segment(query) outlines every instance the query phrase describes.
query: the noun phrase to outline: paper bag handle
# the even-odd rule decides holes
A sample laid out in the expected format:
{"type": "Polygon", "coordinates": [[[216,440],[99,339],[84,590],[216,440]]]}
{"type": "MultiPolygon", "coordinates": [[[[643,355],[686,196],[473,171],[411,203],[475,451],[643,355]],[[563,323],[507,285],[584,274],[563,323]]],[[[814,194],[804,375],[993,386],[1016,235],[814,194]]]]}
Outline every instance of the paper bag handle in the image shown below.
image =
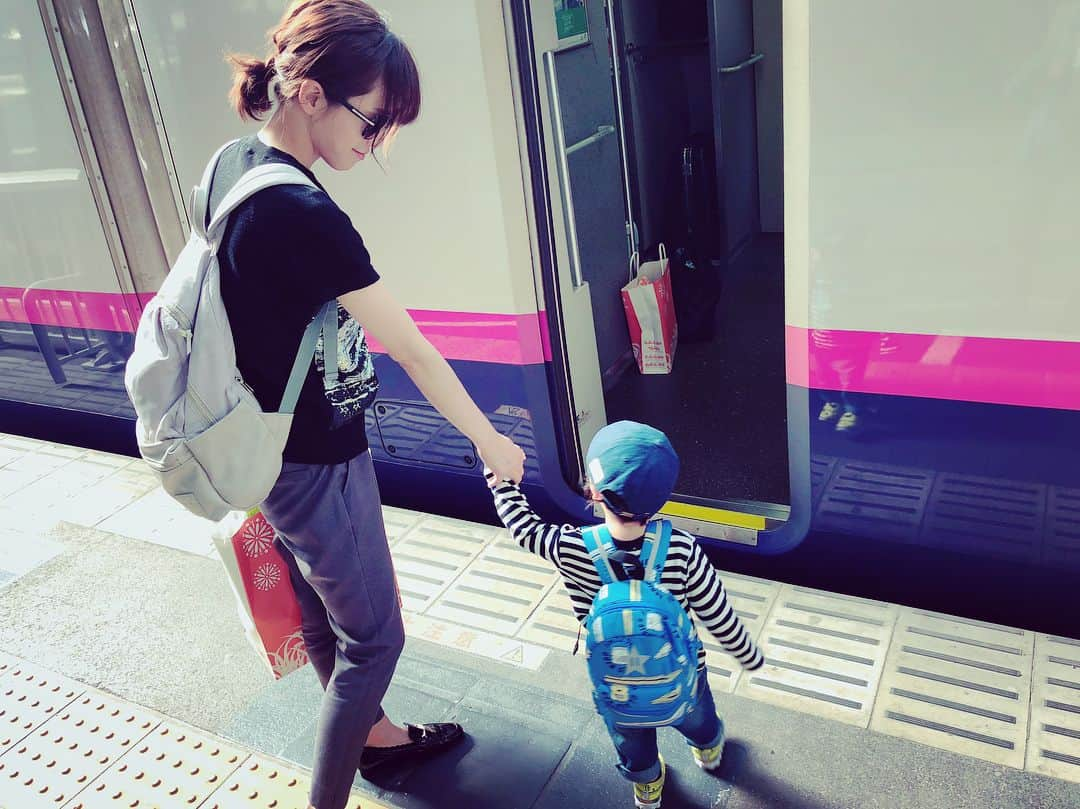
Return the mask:
{"type": "MultiPolygon", "coordinates": [[[[640,273],[640,254],[636,251],[630,256],[630,271],[629,280],[632,282],[640,273]]],[[[660,242],[659,249],[659,261],[663,263],[667,263],[668,257],[665,244],[660,242]]]]}

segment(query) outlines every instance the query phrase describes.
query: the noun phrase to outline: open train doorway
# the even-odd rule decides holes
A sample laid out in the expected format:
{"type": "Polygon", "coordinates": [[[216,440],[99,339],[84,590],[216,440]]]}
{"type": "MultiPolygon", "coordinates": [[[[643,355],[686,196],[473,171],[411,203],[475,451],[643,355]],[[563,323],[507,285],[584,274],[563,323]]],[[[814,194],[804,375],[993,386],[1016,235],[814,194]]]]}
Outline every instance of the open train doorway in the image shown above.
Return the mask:
{"type": "Polygon", "coordinates": [[[673,513],[709,520],[707,514],[735,516],[733,523],[762,528],[765,522],[737,515],[782,519],[789,499],[784,332],[782,77],[782,0],[534,0],[528,4],[551,207],[559,310],[552,327],[562,332],[580,450],[603,424],[622,419],[645,421],[667,431],[681,456],[682,468],[673,513]],[[634,358],[620,290],[629,281],[632,254],[655,260],[662,244],[668,254],[679,339],[669,373],[644,374],[634,358]]]}

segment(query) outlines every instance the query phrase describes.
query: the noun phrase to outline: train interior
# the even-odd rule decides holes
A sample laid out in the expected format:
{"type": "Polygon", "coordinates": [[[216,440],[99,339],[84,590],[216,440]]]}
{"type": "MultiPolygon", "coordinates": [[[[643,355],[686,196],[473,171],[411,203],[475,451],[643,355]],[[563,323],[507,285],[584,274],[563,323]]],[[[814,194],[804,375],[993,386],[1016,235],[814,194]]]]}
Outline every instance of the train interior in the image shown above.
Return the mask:
{"type": "Polygon", "coordinates": [[[559,55],[563,119],[569,141],[579,132],[602,131],[607,114],[622,122],[625,172],[614,171],[618,138],[586,138],[568,147],[583,272],[589,284],[607,422],[632,418],[665,430],[682,458],[678,495],[692,501],[777,504],[789,503],[784,356],[783,172],[780,1],[648,0],[612,5],[608,16],[599,2],[589,5],[589,42],[559,55]],[[670,373],[642,374],[634,360],[620,294],[630,275],[622,256],[629,254],[623,221],[614,222],[629,205],[642,261],[655,259],[662,244],[669,258],[679,340],[670,373]],[[607,109],[604,84],[620,95],[621,109],[607,109]],[[592,83],[594,92],[573,91],[592,83]],[[609,53],[618,54],[618,65],[611,65],[609,53]]]}

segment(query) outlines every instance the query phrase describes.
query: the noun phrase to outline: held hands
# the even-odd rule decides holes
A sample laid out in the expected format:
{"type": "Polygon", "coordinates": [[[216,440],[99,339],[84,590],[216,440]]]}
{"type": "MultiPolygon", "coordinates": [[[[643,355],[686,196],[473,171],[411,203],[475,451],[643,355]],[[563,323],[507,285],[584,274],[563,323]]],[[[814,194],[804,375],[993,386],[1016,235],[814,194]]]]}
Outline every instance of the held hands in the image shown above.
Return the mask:
{"type": "Polygon", "coordinates": [[[519,482],[523,479],[525,454],[523,450],[507,437],[495,432],[491,439],[477,448],[485,467],[494,473],[498,483],[507,480],[514,482],[519,482]]]}

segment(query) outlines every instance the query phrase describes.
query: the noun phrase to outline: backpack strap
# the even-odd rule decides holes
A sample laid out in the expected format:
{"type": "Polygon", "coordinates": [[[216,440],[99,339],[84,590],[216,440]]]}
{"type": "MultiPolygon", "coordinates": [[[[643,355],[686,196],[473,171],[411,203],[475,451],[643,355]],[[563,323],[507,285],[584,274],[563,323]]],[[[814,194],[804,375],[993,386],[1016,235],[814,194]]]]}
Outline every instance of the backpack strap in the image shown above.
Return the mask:
{"type": "Polygon", "coordinates": [[[323,337],[324,383],[326,387],[337,383],[337,356],[338,344],[337,340],[338,320],[338,308],[336,299],[326,306],[321,312],[322,333],[323,337]]]}
{"type": "Polygon", "coordinates": [[[645,569],[645,580],[656,584],[660,583],[670,543],[672,528],[671,521],[664,519],[654,519],[648,523],[641,553],[642,564],[645,569]]]}
{"type": "Polygon", "coordinates": [[[306,329],[294,362],[279,408],[279,414],[294,414],[307,372],[313,358],[320,331],[325,335],[325,323],[332,313],[334,325],[332,342],[328,341],[324,345],[334,345],[336,355],[337,326],[337,303],[336,299],[325,304],[316,315],[306,329]]]}
{"type": "Polygon", "coordinates": [[[583,527],[582,535],[586,550],[598,572],[602,585],[614,583],[617,579],[607,554],[612,548],[610,534],[604,526],[583,527]]]}
{"type": "Polygon", "coordinates": [[[207,218],[209,201],[210,185],[220,159],[225,150],[237,142],[237,139],[226,143],[217,150],[205,168],[202,178],[199,184],[193,188],[189,206],[192,226],[196,233],[205,241],[207,237],[207,218]]]}
{"type": "Polygon", "coordinates": [[[210,240],[216,237],[233,210],[248,198],[259,191],[272,186],[289,184],[315,186],[308,176],[295,167],[281,163],[268,163],[253,168],[240,177],[226,195],[215,211],[206,232],[210,240]]]}

